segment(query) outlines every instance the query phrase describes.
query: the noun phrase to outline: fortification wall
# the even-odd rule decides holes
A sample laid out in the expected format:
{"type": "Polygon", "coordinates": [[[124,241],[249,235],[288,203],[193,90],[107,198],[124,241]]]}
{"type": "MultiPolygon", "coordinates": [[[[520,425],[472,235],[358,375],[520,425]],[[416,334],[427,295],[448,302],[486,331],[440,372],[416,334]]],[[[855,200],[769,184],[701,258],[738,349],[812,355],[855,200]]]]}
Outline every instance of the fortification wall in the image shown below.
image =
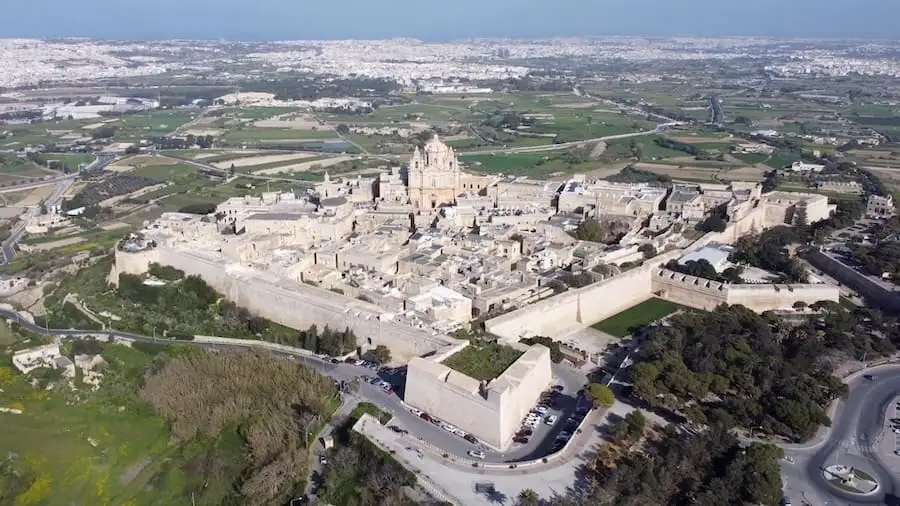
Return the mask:
{"type": "Polygon", "coordinates": [[[114,256],[115,260],[108,278],[108,283],[118,286],[119,273],[138,275],[148,272],[150,263],[159,263],[159,251],[155,248],[133,253],[122,251],[116,248],[114,256]]]}
{"type": "Polygon", "coordinates": [[[662,299],[698,309],[710,310],[727,301],[728,293],[728,287],[722,284],[705,279],[686,275],[663,269],[653,276],[652,283],[652,292],[662,299]]]}
{"type": "Polygon", "coordinates": [[[821,301],[839,302],[839,287],[825,284],[798,284],[796,285],[730,285],[727,291],[727,302],[732,305],[739,304],[757,312],[780,309],[791,309],[796,302],[802,302],[808,305],[821,301]]]}
{"type": "Polygon", "coordinates": [[[890,311],[900,311],[900,294],[889,285],[881,283],[866,276],[853,268],[818,250],[811,249],[803,253],[803,257],[815,267],[820,269],[840,282],[850,287],[866,299],[869,304],[890,311]]]}
{"type": "Polygon", "coordinates": [[[408,365],[404,399],[406,403],[474,435],[493,447],[502,448],[504,442],[500,431],[501,409],[499,403],[492,402],[482,397],[476,392],[468,392],[444,380],[423,367],[420,361],[426,359],[413,359],[408,365]]]}
{"type": "MultiPolygon", "coordinates": [[[[529,411],[533,408],[552,379],[549,348],[537,345],[530,348],[535,357],[526,372],[520,372],[508,388],[498,391],[498,384],[503,385],[510,368],[486,388],[486,397],[477,391],[470,391],[460,385],[447,380],[447,374],[461,374],[447,369],[446,373],[436,374],[431,359],[413,359],[408,365],[404,400],[408,404],[474,435],[494,448],[505,449],[529,411]],[[534,353],[535,348],[539,348],[542,352],[534,353]]],[[[524,356],[520,360],[531,361],[524,356]]],[[[470,379],[472,385],[477,383],[470,379]]]]}
{"type": "Polygon", "coordinates": [[[540,336],[558,338],[612,316],[651,297],[651,275],[662,264],[683,254],[682,250],[675,250],[653,258],[642,266],[580,289],[571,290],[489,320],[484,324],[487,331],[500,337],[506,341],[518,341],[521,337],[540,336]]]}
{"type": "Polygon", "coordinates": [[[538,402],[541,394],[550,384],[552,379],[551,364],[549,349],[545,348],[546,352],[539,356],[533,368],[522,378],[518,386],[508,391],[501,403],[500,434],[501,446],[509,443],[523,420],[529,412],[538,402]]]}
{"type": "Polygon", "coordinates": [[[266,279],[250,270],[238,271],[218,260],[208,259],[192,253],[159,245],[155,250],[138,253],[117,252],[115,274],[124,272],[139,274],[146,271],[150,263],[154,261],[180,269],[189,275],[198,275],[211,286],[236,304],[262,317],[295,329],[305,329],[314,324],[339,329],[350,328],[358,337],[358,345],[366,349],[382,344],[392,349],[394,360],[401,361],[443,348],[456,342],[448,336],[433,336],[422,330],[391,321],[383,321],[378,317],[383,311],[377,306],[305,284],[281,279],[266,279]]]}

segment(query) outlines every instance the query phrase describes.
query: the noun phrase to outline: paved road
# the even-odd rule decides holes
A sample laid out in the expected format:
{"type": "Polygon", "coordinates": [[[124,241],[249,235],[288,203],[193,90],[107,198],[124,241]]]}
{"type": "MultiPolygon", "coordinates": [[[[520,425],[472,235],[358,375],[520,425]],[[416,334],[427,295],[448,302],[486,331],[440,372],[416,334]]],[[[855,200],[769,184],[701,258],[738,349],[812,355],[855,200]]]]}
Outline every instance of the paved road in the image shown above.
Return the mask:
{"type": "MultiPolygon", "coordinates": [[[[79,174],[74,173],[38,183],[14,187],[16,191],[52,184],[56,185],[53,192],[43,203],[48,208],[58,205],[66,191],[70,188],[79,174]]],[[[12,230],[9,238],[0,245],[0,252],[2,252],[2,259],[0,259],[0,267],[4,266],[15,258],[16,253],[15,246],[25,234],[25,219],[21,219],[17,223],[16,227],[12,230]]],[[[99,156],[91,166],[90,171],[103,169],[115,160],[115,156],[99,156]]],[[[40,206],[34,206],[27,211],[25,218],[36,216],[40,211],[40,206]]]]}
{"type": "MultiPolygon", "coordinates": [[[[0,260],[0,267],[4,266],[15,258],[16,252],[15,247],[24,235],[25,231],[26,221],[30,218],[39,215],[40,211],[40,206],[34,206],[29,208],[11,231],[10,235],[0,246],[0,252],[2,252],[2,260],[0,260]]],[[[53,193],[44,202],[46,208],[50,208],[54,206],[58,205],[64,193],[71,187],[77,175],[73,174],[55,179],[53,183],[55,185],[53,193]]],[[[23,187],[17,187],[18,190],[23,187]]]]}
{"type": "Polygon", "coordinates": [[[900,366],[886,366],[872,370],[875,380],[871,381],[859,376],[849,382],[850,390],[848,397],[839,403],[831,428],[823,439],[805,446],[789,445],[785,446],[785,453],[793,462],[787,461],[782,466],[787,495],[797,503],[802,504],[803,499],[816,506],[829,505],[851,506],[877,504],[892,504],[890,497],[900,492],[900,481],[897,473],[891,471],[898,468],[900,457],[880,451],[880,440],[884,436],[886,410],[900,391],[900,366]],[[821,469],[834,464],[842,464],[856,467],[878,478],[882,488],[871,496],[863,498],[849,494],[829,485],[823,477],[821,469]]]}
{"type": "Polygon", "coordinates": [[[641,136],[649,135],[662,132],[668,127],[677,124],[674,122],[661,124],[651,130],[606,136],[583,140],[570,142],[537,146],[531,146],[507,148],[499,148],[471,151],[461,151],[457,154],[461,156],[492,154],[529,153],[558,150],[576,146],[580,146],[596,142],[613,140],[641,136]]]}
{"type": "MultiPolygon", "coordinates": [[[[585,379],[581,373],[567,366],[559,364],[553,364],[553,374],[556,381],[565,387],[560,408],[557,413],[562,420],[552,428],[542,425],[528,445],[515,445],[506,452],[501,452],[470,443],[411,413],[401,398],[405,381],[405,374],[402,368],[391,372],[376,372],[367,368],[344,363],[335,364],[326,359],[308,355],[303,349],[293,353],[285,351],[274,353],[291,358],[339,381],[351,381],[362,376],[359,390],[356,395],[361,400],[372,403],[395,417],[393,424],[403,428],[432,446],[458,457],[468,459],[467,452],[473,449],[484,449],[486,456],[484,463],[511,463],[541,458],[550,453],[555,436],[561,431],[564,419],[573,413],[579,405],[574,394],[583,386],[585,379]],[[386,391],[378,385],[369,384],[364,380],[376,375],[392,385],[392,391],[386,391]]],[[[212,348],[231,347],[247,348],[245,344],[233,344],[225,345],[199,341],[173,341],[113,330],[102,331],[67,329],[48,329],[21,319],[16,312],[0,309],[0,316],[15,320],[27,330],[32,332],[57,336],[83,336],[96,335],[111,336],[141,342],[161,344],[188,344],[212,348]]]]}
{"type": "Polygon", "coordinates": [[[76,172],[72,174],[66,175],[44,180],[37,182],[18,185],[0,189],[0,193],[5,193],[18,192],[27,189],[32,189],[57,183],[64,180],[73,180],[78,177],[76,172]]]}
{"type": "MultiPolygon", "coordinates": [[[[209,164],[187,158],[173,156],[168,154],[156,153],[157,156],[188,164],[196,167],[204,171],[215,174],[223,178],[228,178],[229,169],[222,169],[209,164]]],[[[295,183],[299,187],[312,187],[314,183],[309,181],[305,181],[298,179],[269,176],[247,173],[239,173],[234,175],[244,178],[268,181],[279,181],[295,183]]]]}

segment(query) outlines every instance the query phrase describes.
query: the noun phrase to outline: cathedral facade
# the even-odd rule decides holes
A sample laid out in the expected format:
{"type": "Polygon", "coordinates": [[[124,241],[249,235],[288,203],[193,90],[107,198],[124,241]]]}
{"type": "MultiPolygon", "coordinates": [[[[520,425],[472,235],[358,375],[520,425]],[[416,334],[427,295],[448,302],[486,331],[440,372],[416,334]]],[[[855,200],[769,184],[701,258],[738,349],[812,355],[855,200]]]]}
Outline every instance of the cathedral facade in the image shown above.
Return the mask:
{"type": "Polygon", "coordinates": [[[408,194],[410,202],[414,208],[435,208],[456,203],[456,197],[462,189],[461,172],[456,154],[452,147],[446,145],[435,135],[421,150],[417,147],[410,161],[408,171],[408,194]]]}

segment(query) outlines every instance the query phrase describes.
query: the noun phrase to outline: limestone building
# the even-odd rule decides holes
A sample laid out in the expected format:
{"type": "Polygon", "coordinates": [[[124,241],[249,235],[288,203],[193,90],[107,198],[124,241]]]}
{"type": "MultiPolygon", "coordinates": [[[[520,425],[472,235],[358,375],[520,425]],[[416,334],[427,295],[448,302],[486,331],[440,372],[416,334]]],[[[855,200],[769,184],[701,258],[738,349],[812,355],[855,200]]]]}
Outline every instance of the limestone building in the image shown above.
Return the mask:
{"type": "Polygon", "coordinates": [[[474,379],[435,361],[421,358],[413,358],[408,365],[405,390],[405,402],[440,420],[455,426],[473,435],[494,448],[502,449],[509,445],[514,434],[527,414],[537,402],[543,390],[551,383],[550,350],[540,344],[530,348],[497,378],[486,383],[474,379]]]}
{"type": "Polygon", "coordinates": [[[423,150],[416,148],[409,163],[408,176],[409,180],[408,191],[410,201],[414,208],[435,208],[445,205],[455,205],[456,197],[461,187],[459,162],[453,148],[446,145],[436,135],[425,145],[423,150]]]}

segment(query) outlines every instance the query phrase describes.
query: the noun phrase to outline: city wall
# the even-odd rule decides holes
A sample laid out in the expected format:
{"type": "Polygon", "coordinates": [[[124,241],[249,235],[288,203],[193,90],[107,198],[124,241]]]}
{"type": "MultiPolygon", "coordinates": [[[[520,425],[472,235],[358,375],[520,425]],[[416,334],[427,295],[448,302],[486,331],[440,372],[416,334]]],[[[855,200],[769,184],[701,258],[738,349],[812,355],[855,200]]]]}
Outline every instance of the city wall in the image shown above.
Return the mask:
{"type": "Polygon", "coordinates": [[[655,257],[642,266],[583,288],[571,290],[494,318],[485,323],[486,330],[508,341],[516,341],[523,337],[536,336],[545,336],[559,338],[581,328],[594,324],[633,306],[651,297],[652,291],[652,275],[658,266],[682,255],[682,250],[677,250],[655,257]]]}
{"type": "Polygon", "coordinates": [[[890,285],[871,278],[859,272],[852,267],[847,265],[819,250],[811,249],[802,253],[803,258],[813,265],[841,283],[850,287],[862,296],[871,304],[882,309],[893,311],[900,311],[900,294],[890,285]]]}
{"type": "Polygon", "coordinates": [[[726,284],[662,269],[653,279],[653,294],[666,300],[699,309],[711,310],[721,304],[742,305],[756,312],[780,309],[791,309],[795,303],[802,302],[808,305],[822,301],[838,302],[840,288],[825,284],[787,284],[779,285],[757,284],[726,284]]]}
{"type": "Polygon", "coordinates": [[[733,244],[741,237],[783,224],[767,219],[765,203],[761,203],[748,211],[740,221],[730,223],[724,231],[707,233],[685,249],[671,250],[649,260],[642,266],[580,289],[571,290],[494,318],[484,323],[487,331],[507,341],[517,341],[523,337],[544,336],[558,339],[612,316],[656,295],[668,300],[696,308],[711,309],[722,303],[742,304],[756,311],[779,308],[791,308],[794,302],[801,300],[809,304],[821,300],[836,300],[837,289],[830,290],[826,285],[795,285],[793,291],[763,286],[740,288],[732,293],[730,288],[722,289],[706,283],[689,284],[659,279],[659,271],[668,261],[712,243],[733,244]]]}
{"type": "Polygon", "coordinates": [[[415,358],[408,364],[405,388],[405,402],[439,419],[474,435],[487,444],[498,449],[505,449],[524,418],[537,402],[541,394],[551,382],[552,376],[549,350],[544,346],[536,345],[496,379],[487,385],[479,386],[479,382],[430,359],[415,358]],[[515,376],[514,380],[508,381],[507,376],[515,376]]]}
{"type": "Polygon", "coordinates": [[[236,304],[262,317],[295,329],[305,329],[314,324],[339,329],[350,328],[358,337],[359,346],[366,349],[382,344],[391,348],[394,360],[399,361],[439,350],[457,341],[447,336],[436,335],[393,321],[380,319],[383,310],[375,305],[302,283],[291,282],[262,272],[226,264],[222,260],[205,258],[193,253],[158,245],[155,249],[134,253],[116,251],[116,262],[110,277],[111,282],[117,282],[119,273],[142,274],[155,262],[177,268],[189,275],[199,275],[211,286],[236,304]]]}
{"type": "MultiPolygon", "coordinates": [[[[421,410],[438,419],[444,421],[472,434],[493,447],[501,448],[503,443],[499,429],[501,417],[501,406],[496,400],[483,397],[476,391],[471,391],[446,380],[443,375],[439,376],[424,368],[420,361],[426,359],[413,359],[408,365],[405,386],[404,399],[406,403],[421,410]]],[[[461,374],[456,371],[450,374],[461,374]]]]}

